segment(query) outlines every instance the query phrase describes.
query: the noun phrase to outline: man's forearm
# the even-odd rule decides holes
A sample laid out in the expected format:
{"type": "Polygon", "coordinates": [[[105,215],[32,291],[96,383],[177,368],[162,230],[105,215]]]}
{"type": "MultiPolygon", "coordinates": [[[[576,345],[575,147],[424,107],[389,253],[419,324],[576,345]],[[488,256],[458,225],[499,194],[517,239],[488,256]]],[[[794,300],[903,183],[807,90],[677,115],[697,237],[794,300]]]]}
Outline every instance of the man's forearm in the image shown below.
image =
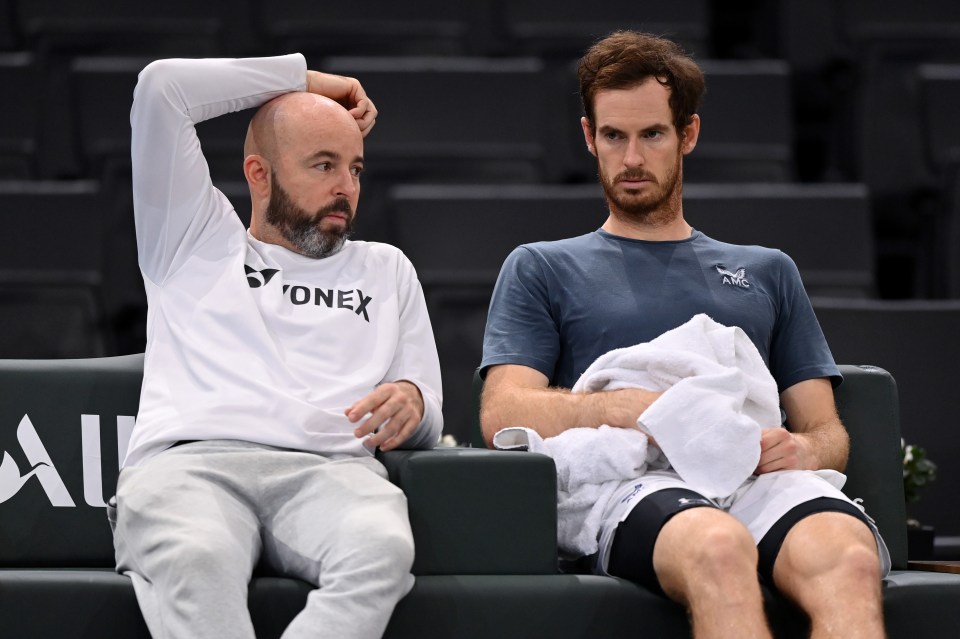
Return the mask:
{"type": "Polygon", "coordinates": [[[845,468],[849,450],[849,437],[837,414],[831,381],[825,378],[816,378],[797,383],[781,392],[781,402],[787,417],[787,425],[800,449],[800,467],[806,469],[833,469],[841,471],[845,468]]]}
{"type": "Polygon", "coordinates": [[[570,428],[579,427],[598,427],[604,424],[621,427],[636,427],[636,420],[660,394],[642,389],[628,389],[590,393],[574,393],[566,389],[556,388],[533,388],[499,384],[493,387],[485,387],[481,411],[481,423],[485,441],[490,444],[495,433],[504,428],[515,426],[531,428],[545,438],[557,435],[570,428]]]}
{"type": "Polygon", "coordinates": [[[843,471],[846,467],[849,451],[849,436],[838,418],[821,424],[804,432],[793,434],[802,442],[801,446],[806,448],[808,458],[806,466],[812,470],[829,469],[843,471]]]}

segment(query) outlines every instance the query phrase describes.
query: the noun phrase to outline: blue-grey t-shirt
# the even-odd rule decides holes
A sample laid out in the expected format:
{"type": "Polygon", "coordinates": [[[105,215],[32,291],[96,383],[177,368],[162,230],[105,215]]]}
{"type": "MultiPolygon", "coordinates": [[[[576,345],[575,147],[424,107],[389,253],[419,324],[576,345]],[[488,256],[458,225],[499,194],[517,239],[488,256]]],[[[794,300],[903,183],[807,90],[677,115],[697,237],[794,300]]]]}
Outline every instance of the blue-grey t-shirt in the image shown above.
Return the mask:
{"type": "Polygon", "coordinates": [[[564,240],[523,245],[513,251],[503,265],[491,301],[484,340],[482,370],[497,364],[517,364],[534,368],[548,377],[551,386],[570,388],[593,361],[610,350],[647,342],[684,323],[700,312],[724,325],[741,327],[757,347],[781,390],[808,379],[829,376],[836,385],[841,379],[792,259],[780,251],[756,246],[740,246],[719,242],[695,230],[689,239],[677,241],[644,241],[625,238],[601,230],[564,240]]]}

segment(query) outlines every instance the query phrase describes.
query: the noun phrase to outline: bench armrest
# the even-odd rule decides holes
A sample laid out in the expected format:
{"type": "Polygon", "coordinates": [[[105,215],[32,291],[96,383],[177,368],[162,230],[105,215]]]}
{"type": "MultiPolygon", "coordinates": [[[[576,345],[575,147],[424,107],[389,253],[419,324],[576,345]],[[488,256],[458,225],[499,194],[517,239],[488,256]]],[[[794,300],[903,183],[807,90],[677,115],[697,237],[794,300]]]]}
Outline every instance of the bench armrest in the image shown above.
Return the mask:
{"type": "Polygon", "coordinates": [[[391,451],[380,455],[392,481],[406,493],[416,550],[413,572],[418,575],[488,574],[551,574],[557,572],[556,472],[553,460],[546,456],[532,453],[463,448],[442,448],[428,451],[391,451]]]}

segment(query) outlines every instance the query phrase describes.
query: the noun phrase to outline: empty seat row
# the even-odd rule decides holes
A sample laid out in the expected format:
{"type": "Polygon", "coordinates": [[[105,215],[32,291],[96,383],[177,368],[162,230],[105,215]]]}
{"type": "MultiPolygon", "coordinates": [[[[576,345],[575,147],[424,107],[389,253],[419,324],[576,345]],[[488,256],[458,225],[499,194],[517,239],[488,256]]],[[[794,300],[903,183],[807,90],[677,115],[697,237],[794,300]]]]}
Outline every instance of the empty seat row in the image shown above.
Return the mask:
{"type": "MultiPolygon", "coordinates": [[[[506,255],[520,243],[567,238],[598,229],[607,217],[607,207],[599,185],[401,185],[391,190],[388,205],[392,239],[411,259],[425,285],[491,288],[506,255]]],[[[811,294],[863,298],[875,296],[874,260],[868,190],[861,184],[691,184],[684,187],[683,215],[693,227],[724,242],[781,248],[796,261],[811,294]]]]}
{"type": "Polygon", "coordinates": [[[892,295],[942,296],[951,292],[944,279],[945,267],[942,240],[948,233],[942,198],[945,186],[927,159],[930,149],[921,114],[927,109],[923,75],[918,68],[925,64],[960,64],[960,4],[949,0],[921,0],[905,3],[898,0],[810,0],[803,3],[779,0],[774,13],[778,15],[762,52],[784,58],[793,68],[798,127],[797,149],[805,164],[799,169],[806,179],[841,179],[868,184],[872,197],[880,253],[885,257],[881,268],[888,273],[887,280],[902,279],[903,283],[889,291],[892,295]]]}
{"type": "Polygon", "coordinates": [[[0,8],[6,33],[0,32],[0,43],[43,51],[83,51],[103,53],[179,55],[237,55],[253,50],[299,50],[324,54],[421,54],[441,55],[488,54],[538,54],[577,55],[597,38],[617,28],[634,28],[672,35],[695,52],[706,54],[710,35],[709,0],[681,0],[669,3],[641,3],[613,0],[597,4],[586,13],[581,3],[556,1],[547,12],[537,0],[474,0],[470,2],[423,0],[413,3],[398,3],[391,0],[369,0],[361,4],[312,2],[307,0],[217,0],[199,3],[188,0],[131,3],[124,0],[101,0],[92,6],[69,0],[2,0],[0,8]]]}
{"type": "MultiPolygon", "coordinates": [[[[310,60],[311,67],[360,78],[381,112],[376,130],[366,141],[370,182],[448,181],[453,182],[553,182],[594,181],[594,160],[586,151],[579,122],[581,110],[572,62],[554,68],[537,58],[383,57],[334,57],[310,60]]],[[[11,170],[6,177],[21,177],[32,166],[38,168],[27,177],[64,175],[99,178],[129,159],[129,110],[138,73],[152,58],[124,57],[82,57],[72,60],[55,93],[37,78],[41,63],[25,53],[0,59],[0,83],[21,88],[10,119],[0,124],[0,156],[23,160],[20,171],[11,170]]],[[[709,87],[702,110],[700,148],[688,158],[687,180],[787,181],[794,178],[789,70],[781,61],[704,61],[709,87]]],[[[214,177],[239,180],[243,138],[250,113],[236,113],[202,123],[198,128],[214,177]]]]}

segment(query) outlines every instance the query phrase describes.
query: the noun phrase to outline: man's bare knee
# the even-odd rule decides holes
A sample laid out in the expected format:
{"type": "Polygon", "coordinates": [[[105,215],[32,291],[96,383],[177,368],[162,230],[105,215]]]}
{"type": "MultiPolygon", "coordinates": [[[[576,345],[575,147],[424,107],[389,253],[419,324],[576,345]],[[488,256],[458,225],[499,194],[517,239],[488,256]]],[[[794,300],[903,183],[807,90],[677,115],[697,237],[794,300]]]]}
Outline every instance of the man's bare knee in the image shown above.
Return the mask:
{"type": "Polygon", "coordinates": [[[788,533],[777,559],[774,573],[788,571],[798,578],[811,577],[830,571],[839,571],[867,575],[879,580],[880,565],[875,538],[872,532],[864,523],[843,513],[825,512],[805,518],[788,533]]]}
{"type": "Polygon", "coordinates": [[[665,524],[654,548],[654,568],[665,592],[673,598],[687,602],[691,590],[697,585],[707,587],[719,584],[737,574],[746,574],[755,579],[757,556],[755,544],[749,532],[740,522],[723,512],[712,508],[695,508],[678,513],[665,524]]]}

